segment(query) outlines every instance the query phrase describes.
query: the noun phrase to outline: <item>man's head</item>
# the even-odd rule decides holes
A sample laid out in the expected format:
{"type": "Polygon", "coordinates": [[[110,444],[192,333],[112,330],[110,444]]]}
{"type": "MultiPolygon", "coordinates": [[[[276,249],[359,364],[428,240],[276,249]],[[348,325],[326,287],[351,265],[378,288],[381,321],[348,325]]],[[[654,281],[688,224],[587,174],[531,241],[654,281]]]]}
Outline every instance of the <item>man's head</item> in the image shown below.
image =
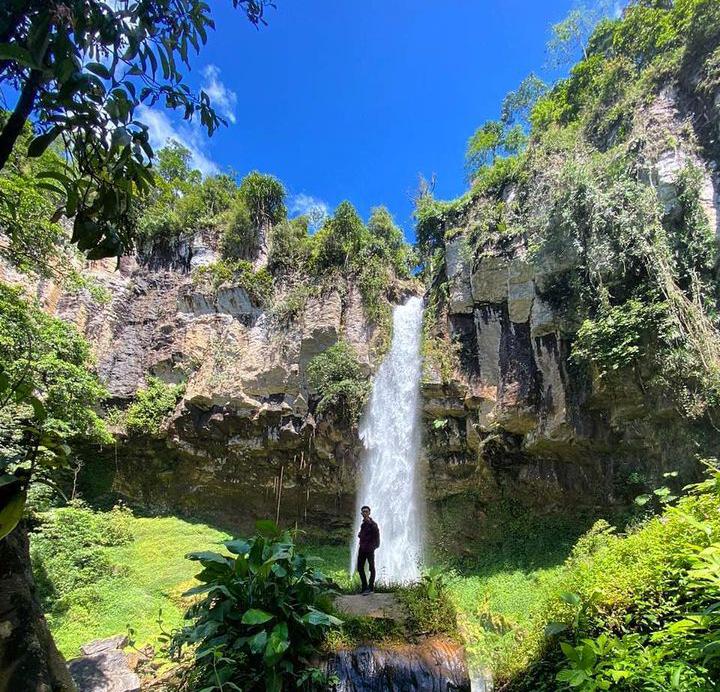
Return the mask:
{"type": "Polygon", "coordinates": [[[365,505],[361,507],[361,512],[363,519],[365,519],[369,518],[371,510],[369,506],[365,505]]]}

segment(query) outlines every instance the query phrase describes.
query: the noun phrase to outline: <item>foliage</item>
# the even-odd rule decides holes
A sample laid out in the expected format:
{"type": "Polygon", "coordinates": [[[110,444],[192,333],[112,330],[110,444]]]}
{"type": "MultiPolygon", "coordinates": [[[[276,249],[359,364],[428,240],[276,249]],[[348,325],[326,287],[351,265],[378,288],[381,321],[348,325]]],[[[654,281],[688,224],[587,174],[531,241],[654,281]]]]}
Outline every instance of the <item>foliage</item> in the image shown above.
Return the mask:
{"type": "Polygon", "coordinates": [[[186,616],[194,622],[174,634],[173,647],[178,652],[187,644],[195,647],[194,685],[207,689],[281,690],[289,686],[316,690],[325,682],[323,674],[309,663],[327,631],[341,624],[339,620],[326,612],[333,586],[326,576],[312,567],[312,560],[298,552],[289,531],[281,532],[271,521],[259,521],[257,525],[258,532],[248,539],[237,539],[223,543],[232,556],[211,552],[189,553],[188,558],[200,562],[204,570],[197,576],[202,585],[189,590],[186,595],[202,595],[204,599],[191,607],[186,616]]]}
{"type": "Polygon", "coordinates": [[[232,285],[242,287],[257,305],[265,305],[269,303],[273,290],[273,282],[271,274],[264,268],[255,270],[250,262],[246,260],[221,260],[198,267],[193,274],[193,282],[199,285],[208,285],[215,293],[222,285],[232,285]]]}
{"type": "Polygon", "coordinates": [[[523,80],[515,91],[511,91],[504,97],[501,108],[501,123],[508,125],[519,123],[526,129],[529,125],[529,119],[530,113],[537,102],[548,90],[548,86],[536,74],[532,73],[523,80]]]}
{"type": "Polygon", "coordinates": [[[268,229],[286,219],[286,211],[284,203],[285,189],[278,179],[272,176],[253,171],[241,181],[236,197],[226,216],[221,241],[221,251],[224,259],[255,259],[261,246],[265,244],[268,229]]]}
{"type": "Polygon", "coordinates": [[[309,385],[320,398],[316,409],[319,414],[331,409],[339,420],[354,425],[361,415],[370,390],[370,385],[351,346],[344,341],[338,341],[337,343],[311,359],[307,369],[309,385]]]}
{"type": "Polygon", "coordinates": [[[531,646],[549,662],[557,662],[549,667],[535,666],[541,673],[524,682],[520,676],[514,689],[553,689],[555,679],[562,684],[561,689],[645,690],[649,689],[712,690],[720,665],[717,655],[720,627],[716,612],[718,597],[717,573],[720,489],[720,472],[712,465],[709,479],[693,487],[690,493],[659,515],[621,535],[615,535],[606,524],[598,527],[578,545],[546,593],[544,604],[534,613],[536,624],[546,623],[549,639],[539,638],[531,646]],[[554,656],[561,648],[563,657],[554,656]]]}
{"type": "Polygon", "coordinates": [[[551,29],[551,38],[546,46],[552,62],[556,66],[574,62],[580,52],[584,58],[588,58],[588,50],[587,46],[594,28],[601,19],[609,10],[609,3],[597,1],[580,5],[572,9],[563,20],[553,25],[551,29]]]}
{"type": "Polygon", "coordinates": [[[56,615],[62,614],[77,595],[78,590],[121,572],[122,568],[108,557],[105,547],[125,545],[132,540],[130,529],[132,515],[127,510],[117,507],[108,513],[96,513],[79,501],[73,501],[68,506],[52,510],[39,516],[41,523],[31,536],[31,559],[39,595],[44,609],[56,615]]]}
{"type": "Polygon", "coordinates": [[[1,451],[0,472],[7,474],[12,470],[26,478],[50,482],[54,470],[68,466],[71,453],[69,444],[82,440],[109,442],[112,438],[94,409],[106,393],[93,371],[89,345],[74,327],[45,313],[36,302],[26,299],[21,289],[0,284],[0,447],[1,451]]]}
{"type": "Polygon", "coordinates": [[[282,221],[273,227],[270,238],[270,246],[268,260],[268,269],[275,274],[306,270],[310,256],[312,243],[311,239],[308,233],[308,219],[304,217],[297,217],[290,220],[282,221]]]}
{"type": "Polygon", "coordinates": [[[466,161],[466,169],[471,180],[485,168],[493,165],[499,155],[511,156],[516,154],[526,145],[526,138],[521,125],[517,124],[511,126],[501,121],[488,121],[477,129],[468,142],[465,155],[466,161]]]}
{"type": "Polygon", "coordinates": [[[168,384],[156,377],[149,377],[145,388],[137,390],[133,401],[128,408],[125,419],[126,429],[130,435],[141,435],[160,436],[162,431],[161,427],[163,422],[174,409],[184,390],[184,385],[176,385],[168,384]]]}
{"type": "MultiPolygon", "coordinates": [[[[59,196],[59,211],[73,221],[73,241],[90,259],[121,254],[131,247],[134,235],[133,202],[154,185],[149,165],[154,155],[149,143],[148,126],[135,116],[139,107],[161,103],[168,108],[181,109],[186,120],[199,113],[201,123],[210,134],[224,121],[215,113],[205,92],[195,95],[183,81],[182,66],[190,68],[190,50],[197,52],[206,41],[208,29],[214,26],[209,6],[198,0],[181,0],[169,6],[164,0],[112,5],[96,0],[55,4],[20,0],[3,4],[0,14],[0,84],[19,93],[13,113],[3,123],[0,132],[0,170],[5,166],[29,118],[39,125],[40,131],[27,148],[30,156],[39,156],[56,140],[69,159],[60,172],[54,168],[41,173],[59,196]]],[[[234,0],[255,26],[263,21],[264,0],[234,0]]]]}
{"type": "Polygon", "coordinates": [[[225,174],[209,176],[203,180],[199,171],[190,168],[190,150],[171,139],[167,145],[158,151],[158,167],[153,179],[154,187],[145,198],[142,205],[137,205],[136,225],[138,236],[147,243],[168,242],[183,236],[189,236],[203,228],[213,228],[219,226],[224,214],[229,210],[236,198],[237,187],[233,178],[225,174]]]}
{"type": "Polygon", "coordinates": [[[365,244],[367,231],[361,219],[350,202],[344,201],[338,206],[333,215],[314,236],[313,251],[311,260],[315,271],[319,273],[333,267],[348,267],[351,256],[356,256],[361,246],[365,244]]]}
{"type": "Polygon", "coordinates": [[[241,182],[239,189],[239,195],[243,200],[250,214],[253,223],[256,228],[260,228],[264,226],[277,224],[286,218],[286,210],[284,202],[286,193],[283,185],[277,178],[257,171],[251,171],[241,182]]]}
{"type": "Polygon", "coordinates": [[[179,627],[190,601],[180,595],[197,582],[193,579],[194,564],[184,558],[186,553],[199,547],[210,549],[229,536],[196,521],[187,521],[174,517],[135,517],[125,510],[94,512],[76,503],[39,516],[40,525],[30,536],[35,581],[38,585],[53,638],[66,659],[80,655],[80,646],[95,639],[109,637],[125,631],[132,625],[136,646],[152,645],[162,661],[167,657],[161,642],[163,628],[179,627]],[[92,565],[100,567],[95,577],[87,578],[92,565]]]}
{"type": "Polygon", "coordinates": [[[424,570],[421,579],[418,583],[403,588],[398,591],[398,596],[408,610],[410,626],[413,632],[428,634],[445,634],[454,636],[457,629],[455,608],[449,593],[449,585],[454,576],[441,567],[432,567],[424,570]]]}
{"type": "Polygon", "coordinates": [[[597,371],[600,378],[605,378],[612,373],[635,367],[647,348],[648,342],[655,338],[662,338],[663,324],[667,318],[666,306],[661,303],[646,304],[636,299],[630,299],[621,305],[607,308],[594,319],[586,319],[578,330],[576,339],[573,344],[572,357],[578,361],[583,360],[590,364],[597,371]]]}

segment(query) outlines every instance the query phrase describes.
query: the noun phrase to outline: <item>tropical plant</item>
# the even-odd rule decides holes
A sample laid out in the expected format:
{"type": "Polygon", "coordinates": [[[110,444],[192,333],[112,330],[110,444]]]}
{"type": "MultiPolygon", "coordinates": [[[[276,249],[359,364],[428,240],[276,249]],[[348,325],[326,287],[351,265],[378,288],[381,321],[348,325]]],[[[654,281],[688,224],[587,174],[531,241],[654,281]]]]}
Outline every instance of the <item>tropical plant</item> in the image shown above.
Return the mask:
{"type": "Polygon", "coordinates": [[[193,646],[195,665],[193,684],[205,690],[266,690],[270,692],[293,688],[325,689],[327,675],[313,666],[312,661],[325,634],[332,628],[340,625],[341,621],[326,612],[334,586],[324,574],[313,567],[314,560],[299,553],[289,531],[282,531],[271,521],[257,521],[255,535],[247,539],[236,539],[223,543],[230,555],[213,552],[190,553],[187,558],[200,563],[203,569],[196,577],[203,584],[190,589],[185,596],[202,596],[202,600],[191,607],[186,616],[193,623],[174,633],[171,644],[171,651],[178,656],[186,645],[193,646]]]}
{"type": "Polygon", "coordinates": [[[148,377],[146,388],[141,388],[136,392],[134,400],[127,409],[125,423],[128,433],[135,435],[144,435],[156,436],[161,433],[161,427],[163,422],[175,407],[184,390],[184,385],[177,385],[169,384],[156,377],[148,377]]]}

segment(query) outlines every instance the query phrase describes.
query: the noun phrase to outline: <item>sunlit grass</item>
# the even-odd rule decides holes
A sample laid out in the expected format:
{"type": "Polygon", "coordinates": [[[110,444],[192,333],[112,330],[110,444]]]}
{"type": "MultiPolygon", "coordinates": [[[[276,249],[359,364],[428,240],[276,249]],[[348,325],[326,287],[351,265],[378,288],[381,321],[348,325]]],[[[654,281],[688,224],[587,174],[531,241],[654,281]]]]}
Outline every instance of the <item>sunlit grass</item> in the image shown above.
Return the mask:
{"type": "Polygon", "coordinates": [[[69,609],[61,615],[48,618],[52,633],[60,650],[67,659],[79,655],[79,646],[92,640],[127,632],[130,626],[135,632],[135,644],[138,648],[148,644],[159,647],[158,637],[161,633],[160,618],[164,629],[169,630],[181,624],[186,605],[179,595],[193,584],[198,565],[184,557],[188,552],[217,548],[220,541],[227,539],[228,535],[203,524],[192,523],[175,517],[135,518],[131,520],[132,541],[125,545],[101,549],[106,551],[112,562],[120,567],[121,575],[104,578],[95,584],[78,590],[69,601],[69,609]]]}

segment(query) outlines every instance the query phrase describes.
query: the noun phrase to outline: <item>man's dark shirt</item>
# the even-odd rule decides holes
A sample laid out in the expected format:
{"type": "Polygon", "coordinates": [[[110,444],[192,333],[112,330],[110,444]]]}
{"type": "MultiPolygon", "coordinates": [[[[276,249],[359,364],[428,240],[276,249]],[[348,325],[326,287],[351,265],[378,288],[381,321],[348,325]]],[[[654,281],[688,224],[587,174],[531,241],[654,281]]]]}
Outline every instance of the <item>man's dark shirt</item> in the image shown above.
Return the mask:
{"type": "Polygon", "coordinates": [[[358,536],[359,538],[359,550],[362,552],[371,552],[379,547],[380,543],[379,527],[373,519],[369,517],[367,520],[363,520],[358,536]]]}

